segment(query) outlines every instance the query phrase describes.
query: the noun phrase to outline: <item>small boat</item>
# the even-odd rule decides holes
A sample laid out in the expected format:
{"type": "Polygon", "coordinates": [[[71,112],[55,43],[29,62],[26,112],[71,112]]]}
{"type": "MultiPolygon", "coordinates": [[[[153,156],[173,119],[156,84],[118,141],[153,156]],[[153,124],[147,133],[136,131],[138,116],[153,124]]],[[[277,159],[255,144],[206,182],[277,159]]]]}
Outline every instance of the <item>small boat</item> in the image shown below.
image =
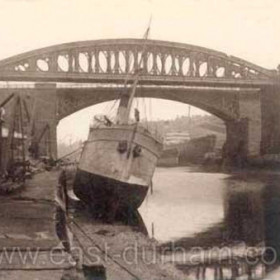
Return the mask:
{"type": "Polygon", "coordinates": [[[74,182],[74,192],[77,197],[91,206],[99,212],[106,211],[116,212],[129,209],[134,210],[140,206],[144,199],[151,183],[155,168],[163,147],[162,138],[153,133],[141,124],[139,119],[139,111],[135,108],[135,119],[131,121],[130,116],[132,108],[132,102],[135,97],[137,85],[141,74],[141,69],[134,69],[134,72],[130,88],[125,81],[125,89],[121,95],[118,109],[115,121],[113,121],[106,116],[99,117],[95,117],[94,122],[90,127],[88,138],[84,145],[79,162],[76,175],[74,182]]]}

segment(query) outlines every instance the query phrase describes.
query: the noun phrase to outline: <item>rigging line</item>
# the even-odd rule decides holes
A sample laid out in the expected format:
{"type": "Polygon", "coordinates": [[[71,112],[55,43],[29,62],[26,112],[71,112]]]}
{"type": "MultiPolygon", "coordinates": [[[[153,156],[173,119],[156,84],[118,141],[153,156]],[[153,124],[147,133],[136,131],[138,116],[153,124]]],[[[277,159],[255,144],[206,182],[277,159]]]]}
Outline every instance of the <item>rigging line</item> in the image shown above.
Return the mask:
{"type": "MultiPolygon", "coordinates": [[[[176,98],[169,101],[174,101],[189,105],[194,106],[192,107],[196,107],[207,112],[209,113],[208,111],[199,107],[197,107],[198,105],[197,106],[192,104],[187,103],[180,100],[178,100],[178,94],[171,92],[169,92],[168,95],[173,96],[176,98]]],[[[198,100],[193,100],[197,103],[199,103],[199,104],[208,106],[208,104],[202,103],[198,100]]],[[[217,97],[213,99],[212,100],[212,101],[216,101],[217,99],[217,102],[220,98],[221,97],[217,97]]]]}
{"type": "MultiPolygon", "coordinates": [[[[140,60],[138,66],[137,64],[137,69],[135,69],[135,77],[133,81],[132,88],[132,90],[129,97],[128,102],[126,107],[127,111],[125,118],[126,119],[127,119],[132,106],[132,102],[136,94],[136,89],[139,82],[140,76],[142,72],[143,68],[141,68],[142,63],[144,60],[144,55],[145,53],[145,58],[147,57],[146,54],[147,54],[146,49],[148,38],[149,31],[150,29],[150,25],[145,33],[143,48],[141,54],[140,60]]],[[[147,66],[146,64],[143,66],[147,66]]]]}
{"type": "MultiPolygon", "coordinates": [[[[107,251],[102,249],[102,247],[93,240],[75,220],[70,218],[69,220],[74,224],[76,225],[76,226],[88,240],[90,240],[92,244],[94,244],[100,251],[102,253],[106,256],[111,259],[111,261],[115,263],[117,265],[124,270],[133,277],[138,280],[141,280],[141,278],[140,278],[123,265],[117,261],[115,260],[114,256],[111,256],[107,251]]],[[[73,230],[72,232],[74,233],[73,230]]],[[[76,237],[78,240],[77,236],[76,237]]],[[[80,241],[79,243],[81,244],[80,241]]]]}
{"type": "MultiPolygon", "coordinates": [[[[145,97],[141,97],[143,98],[144,114],[144,115],[146,119],[147,128],[149,128],[148,121],[148,117],[147,113],[146,102],[145,97]]],[[[146,35],[146,39],[147,39],[150,32],[150,28],[152,20],[152,14],[151,14],[148,25],[148,28],[145,35],[146,35]]],[[[149,57],[147,57],[147,64],[150,64],[149,63],[149,57]]],[[[149,65],[148,65],[147,65],[148,68],[149,65]]]]}
{"type": "Polygon", "coordinates": [[[144,114],[144,119],[146,123],[147,129],[149,129],[148,120],[147,112],[146,107],[146,102],[145,97],[142,97],[143,108],[144,114]]]}
{"type": "MultiPolygon", "coordinates": [[[[130,71],[132,59],[132,54],[131,56],[129,52],[128,55],[129,53],[128,58],[128,67],[127,72],[125,78],[124,84],[124,88],[122,90],[118,91],[118,96],[115,100],[115,101],[109,111],[108,114],[110,113],[116,104],[119,99],[121,98],[122,92],[123,90],[124,92],[127,88],[127,85],[129,78],[131,75],[130,71]]],[[[138,59],[136,58],[134,57],[134,59],[138,59]]]]}
{"type": "Polygon", "coordinates": [[[143,99],[142,97],[139,97],[139,107],[141,107],[141,114],[143,110],[143,113],[144,111],[143,116],[140,116],[140,120],[141,118],[142,117],[143,117],[142,120],[146,119],[145,118],[144,106],[143,99]]]}
{"type": "MultiPolygon", "coordinates": [[[[147,42],[150,31],[150,27],[152,19],[152,15],[149,20],[148,28],[147,29],[143,36],[144,42],[140,60],[138,66],[142,67],[141,66],[144,56],[146,49],[147,42]]],[[[123,91],[125,91],[127,89],[127,85],[130,77],[131,75],[130,70],[131,56],[129,56],[128,68],[128,72],[127,72],[124,83],[124,87],[123,91]]],[[[135,81],[134,86],[136,87],[138,83],[140,71],[136,71],[136,69],[134,69],[134,73],[132,75],[132,79],[134,75],[136,79],[133,81],[135,81]]],[[[117,100],[120,99],[121,95],[122,95],[122,91],[119,91],[118,97],[112,105],[112,106],[108,113],[109,114],[115,105],[117,100]]],[[[137,60],[138,56],[138,52],[136,57],[133,58],[137,60]]]]}
{"type": "MultiPolygon", "coordinates": [[[[111,101],[109,99],[109,101],[105,103],[107,103],[104,108],[104,110],[103,110],[106,114],[107,116],[109,114],[111,110],[114,105],[114,104],[111,106],[111,109],[109,109],[110,103],[112,100],[111,101]]],[[[116,99],[114,99],[114,103],[116,101],[116,99]]]]}
{"type": "Polygon", "coordinates": [[[149,117],[152,121],[153,116],[152,115],[152,100],[150,97],[148,101],[149,102],[148,106],[149,110],[149,117]]]}
{"type": "Polygon", "coordinates": [[[109,115],[113,109],[120,98],[122,93],[121,91],[123,90],[119,90],[118,93],[117,97],[113,99],[115,100],[114,101],[111,107],[109,109],[108,106],[109,108],[109,103],[107,104],[104,111],[107,111],[107,114],[105,115],[109,115]]]}
{"type": "Polygon", "coordinates": [[[144,114],[147,121],[148,122],[147,108],[146,102],[146,98],[144,97],[143,96],[144,110],[144,114]]]}
{"type": "Polygon", "coordinates": [[[118,95],[117,99],[116,97],[112,105],[108,111],[107,115],[110,116],[111,113],[113,109],[116,105],[118,101],[120,98],[120,93],[119,91],[118,95]]]}
{"type": "Polygon", "coordinates": [[[110,113],[112,110],[116,105],[116,104],[121,97],[122,93],[122,91],[126,90],[127,88],[127,82],[129,78],[130,74],[130,70],[132,58],[130,54],[129,56],[128,61],[128,71],[125,78],[124,88],[118,91],[118,95],[117,98],[115,98],[114,102],[109,110],[107,114],[111,114],[110,113]]]}
{"type": "Polygon", "coordinates": [[[74,154],[83,148],[84,147],[80,147],[71,152],[65,155],[64,155],[55,161],[58,161],[71,155],[74,154]]]}
{"type": "MultiPolygon", "coordinates": [[[[144,58],[144,54],[146,53],[146,47],[148,39],[148,37],[150,29],[151,20],[151,18],[147,29],[144,35],[144,41],[140,59],[139,64],[137,60],[137,69],[134,69],[134,74],[133,76],[134,78],[132,86],[132,90],[130,94],[129,99],[127,106],[128,116],[126,116],[127,120],[129,119],[129,114],[131,110],[132,103],[135,96],[136,90],[137,85],[140,77],[141,72],[141,65],[144,58]]],[[[128,139],[129,142],[130,140],[129,150],[127,150],[131,152],[132,145],[135,135],[138,125],[138,123],[136,123],[136,125],[133,131],[131,139],[128,139]]],[[[123,175],[124,173],[126,177],[128,175],[126,174],[125,173],[125,165],[123,165],[122,172],[123,175]]],[[[131,165],[132,153],[129,154],[131,154],[129,158],[128,156],[129,161],[128,164],[131,165]]],[[[125,84],[125,90],[127,86],[128,79],[126,79],[125,84]]],[[[138,60],[138,54],[136,59],[138,60]]]]}
{"type": "Polygon", "coordinates": [[[145,107],[145,113],[147,121],[147,126],[148,130],[150,126],[149,127],[149,122],[150,120],[149,121],[148,110],[148,104],[147,104],[149,101],[147,101],[147,102],[146,104],[146,97],[145,99],[144,97],[145,107]]]}
{"type": "MultiPolygon", "coordinates": [[[[144,60],[144,54],[146,54],[146,50],[148,38],[149,33],[150,29],[150,27],[149,25],[144,35],[144,41],[143,46],[139,63],[137,63],[137,69],[134,69],[134,77],[135,77],[133,81],[132,87],[132,91],[130,95],[130,99],[129,103],[128,108],[130,108],[132,99],[134,98],[136,90],[136,88],[138,84],[142,70],[141,67],[141,65],[144,60]]],[[[128,79],[125,83],[125,87],[128,81],[128,79]]]]}
{"type": "Polygon", "coordinates": [[[133,99],[135,100],[135,106],[139,111],[140,109],[140,105],[141,107],[140,102],[141,102],[140,98],[136,97],[138,98],[133,99]]]}

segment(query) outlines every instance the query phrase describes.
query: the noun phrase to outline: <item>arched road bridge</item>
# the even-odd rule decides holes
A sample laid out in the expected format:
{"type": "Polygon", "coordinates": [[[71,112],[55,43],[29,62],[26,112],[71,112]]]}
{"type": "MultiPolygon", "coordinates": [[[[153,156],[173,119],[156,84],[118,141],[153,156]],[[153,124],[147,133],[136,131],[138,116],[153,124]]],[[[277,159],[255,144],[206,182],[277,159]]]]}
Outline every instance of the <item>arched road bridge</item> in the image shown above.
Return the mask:
{"type": "MultiPolygon", "coordinates": [[[[69,43],[36,50],[11,57],[0,61],[0,82],[32,82],[32,86],[26,88],[20,85],[1,88],[0,102],[13,93],[21,97],[27,118],[26,126],[30,142],[40,141],[41,154],[45,153],[46,145],[41,139],[48,126],[50,131],[51,151],[56,158],[56,127],[59,120],[79,110],[92,105],[117,98],[126,79],[131,83],[134,70],[141,68],[141,75],[137,92],[137,96],[160,98],[177,101],[193,105],[205,110],[223,119],[227,127],[227,154],[234,157],[242,143],[248,156],[255,156],[272,153],[276,154],[280,152],[280,99],[279,76],[277,70],[269,70],[235,57],[216,51],[196,46],[178,43],[153,40],[131,39],[110,39],[69,43]]],[[[7,106],[7,119],[12,119],[11,101],[7,106]]]]}

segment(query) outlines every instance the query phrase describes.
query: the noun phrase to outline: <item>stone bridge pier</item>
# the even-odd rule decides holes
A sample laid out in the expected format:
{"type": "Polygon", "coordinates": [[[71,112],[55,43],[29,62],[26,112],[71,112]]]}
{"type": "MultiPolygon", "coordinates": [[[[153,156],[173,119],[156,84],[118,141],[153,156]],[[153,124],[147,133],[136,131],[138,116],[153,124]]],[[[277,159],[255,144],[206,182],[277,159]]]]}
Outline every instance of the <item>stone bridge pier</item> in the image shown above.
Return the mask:
{"type": "Polygon", "coordinates": [[[241,165],[249,157],[251,158],[260,156],[261,149],[262,135],[262,117],[261,94],[262,93],[258,90],[251,92],[243,92],[241,91],[238,95],[238,107],[237,111],[236,118],[229,120],[224,121],[226,125],[227,139],[224,148],[223,155],[227,161],[234,164],[241,165]]]}
{"type": "Polygon", "coordinates": [[[262,131],[261,152],[262,155],[269,154],[280,154],[280,87],[279,83],[274,85],[264,87],[262,90],[261,102],[262,110],[262,131]]]}
{"type": "Polygon", "coordinates": [[[279,157],[280,151],[280,86],[276,84],[262,87],[257,91],[253,93],[240,93],[238,100],[239,100],[238,116],[236,119],[225,121],[227,129],[227,139],[224,151],[226,157],[232,162],[238,163],[245,158],[252,158],[260,156],[279,157]]]}

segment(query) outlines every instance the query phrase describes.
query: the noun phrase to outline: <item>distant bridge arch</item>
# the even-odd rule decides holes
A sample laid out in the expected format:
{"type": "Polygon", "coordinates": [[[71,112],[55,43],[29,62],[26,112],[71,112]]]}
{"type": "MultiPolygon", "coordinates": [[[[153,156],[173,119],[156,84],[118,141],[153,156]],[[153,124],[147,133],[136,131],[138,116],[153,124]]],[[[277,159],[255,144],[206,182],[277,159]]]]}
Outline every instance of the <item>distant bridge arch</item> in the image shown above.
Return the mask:
{"type": "MultiPolygon", "coordinates": [[[[237,120],[239,118],[238,109],[239,106],[238,101],[240,91],[236,90],[206,88],[208,89],[198,89],[182,87],[177,88],[169,87],[165,88],[145,87],[140,87],[137,91],[136,97],[141,98],[148,98],[161,99],[178,102],[194,106],[216,116],[224,121],[224,122],[237,120]],[[225,93],[227,96],[225,99],[225,93]]],[[[116,100],[119,96],[123,89],[122,87],[115,88],[113,87],[98,87],[100,88],[60,89],[58,91],[58,121],[78,111],[103,102],[116,100]]],[[[251,93],[257,93],[256,90],[247,89],[243,89],[242,94],[251,93]]]]}

